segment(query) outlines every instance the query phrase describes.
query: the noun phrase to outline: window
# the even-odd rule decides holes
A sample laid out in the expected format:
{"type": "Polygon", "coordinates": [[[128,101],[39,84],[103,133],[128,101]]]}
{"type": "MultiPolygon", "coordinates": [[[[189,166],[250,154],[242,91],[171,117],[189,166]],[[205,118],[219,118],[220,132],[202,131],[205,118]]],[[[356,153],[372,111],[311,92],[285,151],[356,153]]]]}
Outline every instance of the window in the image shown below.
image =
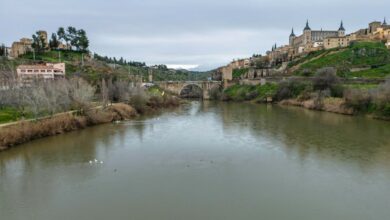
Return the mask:
{"type": "Polygon", "coordinates": [[[40,72],[47,72],[44,70],[40,70],[40,72]]]}
{"type": "Polygon", "coordinates": [[[27,70],[27,72],[31,72],[30,73],[34,71],[30,70],[27,70]]]}
{"type": "Polygon", "coordinates": [[[34,72],[39,72],[39,70],[34,70],[34,72]]]}
{"type": "Polygon", "coordinates": [[[26,72],[26,70],[21,70],[21,72],[26,72]]]}

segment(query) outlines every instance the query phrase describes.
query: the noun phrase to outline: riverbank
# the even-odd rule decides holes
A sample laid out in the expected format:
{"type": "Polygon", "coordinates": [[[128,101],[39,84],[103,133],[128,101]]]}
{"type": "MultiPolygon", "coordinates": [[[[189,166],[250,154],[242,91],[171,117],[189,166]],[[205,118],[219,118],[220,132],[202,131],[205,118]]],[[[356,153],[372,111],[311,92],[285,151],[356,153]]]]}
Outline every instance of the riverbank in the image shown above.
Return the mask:
{"type": "Polygon", "coordinates": [[[116,103],[106,107],[94,108],[91,109],[82,113],[75,111],[57,114],[50,117],[46,117],[34,120],[27,120],[10,123],[0,126],[0,151],[6,150],[12,147],[37,139],[56,135],[78,130],[93,126],[117,121],[130,120],[138,116],[151,113],[163,108],[176,107],[180,105],[180,100],[175,97],[163,98],[152,98],[146,103],[141,103],[133,107],[133,106],[123,103],[116,103]]]}
{"type": "Polygon", "coordinates": [[[263,85],[255,85],[237,84],[225,89],[220,98],[224,101],[233,101],[240,102],[245,101],[257,103],[271,103],[283,105],[290,105],[302,107],[308,109],[335,113],[347,115],[367,115],[373,118],[383,120],[390,120],[390,80],[380,84],[375,85],[369,84],[345,84],[336,76],[334,68],[327,68],[319,71],[312,81],[304,81],[291,78],[277,83],[267,83],[263,85]]]}
{"type": "Polygon", "coordinates": [[[314,110],[329,112],[334,113],[348,115],[354,115],[354,109],[351,108],[346,106],[345,100],[344,100],[340,98],[326,98],[320,104],[316,103],[316,100],[311,99],[309,100],[301,101],[297,99],[292,99],[284,100],[277,103],[280,105],[285,105],[302,107],[307,109],[314,110]]]}

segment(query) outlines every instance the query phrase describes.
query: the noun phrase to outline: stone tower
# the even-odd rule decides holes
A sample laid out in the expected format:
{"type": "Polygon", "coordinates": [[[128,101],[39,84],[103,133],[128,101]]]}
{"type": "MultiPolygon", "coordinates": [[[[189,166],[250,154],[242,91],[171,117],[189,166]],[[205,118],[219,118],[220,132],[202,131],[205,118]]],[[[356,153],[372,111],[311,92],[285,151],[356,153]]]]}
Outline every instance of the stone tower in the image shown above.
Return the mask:
{"type": "Polygon", "coordinates": [[[385,26],[387,25],[386,18],[387,17],[385,17],[382,25],[385,26]]]}
{"type": "Polygon", "coordinates": [[[345,35],[345,29],[343,25],[343,21],[342,20],[339,28],[338,31],[338,36],[340,37],[344,37],[345,35]]]}
{"type": "Polygon", "coordinates": [[[293,27],[291,33],[289,37],[289,42],[290,46],[293,46],[294,42],[294,40],[296,37],[295,32],[294,34],[294,30],[293,27]]]}
{"type": "Polygon", "coordinates": [[[305,45],[311,42],[311,28],[309,26],[309,22],[307,19],[306,25],[303,31],[303,33],[304,37],[303,42],[305,45]]]}

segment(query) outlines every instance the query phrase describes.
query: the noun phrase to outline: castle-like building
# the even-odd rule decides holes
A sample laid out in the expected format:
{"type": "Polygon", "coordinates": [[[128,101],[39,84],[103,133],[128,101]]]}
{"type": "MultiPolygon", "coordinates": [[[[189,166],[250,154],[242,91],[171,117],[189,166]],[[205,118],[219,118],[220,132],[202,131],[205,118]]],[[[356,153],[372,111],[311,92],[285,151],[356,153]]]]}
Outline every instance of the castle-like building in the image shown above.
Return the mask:
{"type": "Polygon", "coordinates": [[[342,20],[337,30],[311,30],[308,19],[301,35],[296,36],[293,28],[289,37],[289,44],[282,46],[273,45],[271,50],[264,56],[253,57],[234,61],[223,67],[219,68],[213,76],[213,79],[221,79],[228,80],[232,79],[232,71],[235,69],[239,69],[246,68],[250,69],[246,78],[250,78],[263,77],[283,73],[286,69],[288,62],[301,57],[305,56],[311,52],[336,48],[343,48],[348,47],[353,41],[379,41],[384,42],[388,49],[390,49],[390,27],[385,18],[383,22],[379,21],[374,21],[370,23],[364,28],[346,35],[346,30],[342,20]],[[256,63],[260,63],[262,65],[257,65],[256,63]]]}
{"type": "Polygon", "coordinates": [[[342,20],[338,30],[311,30],[310,26],[309,25],[309,21],[307,21],[306,24],[305,28],[303,30],[303,34],[297,37],[294,33],[294,29],[292,29],[292,31],[289,37],[289,45],[292,47],[297,47],[304,46],[311,43],[318,42],[323,42],[325,38],[334,37],[345,37],[345,29],[342,20]]]}

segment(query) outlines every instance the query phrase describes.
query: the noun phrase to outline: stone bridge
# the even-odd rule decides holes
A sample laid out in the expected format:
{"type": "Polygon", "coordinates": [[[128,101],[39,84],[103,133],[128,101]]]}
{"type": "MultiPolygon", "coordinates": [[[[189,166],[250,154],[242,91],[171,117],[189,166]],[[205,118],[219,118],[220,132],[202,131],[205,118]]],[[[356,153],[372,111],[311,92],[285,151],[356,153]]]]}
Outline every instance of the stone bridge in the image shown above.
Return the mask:
{"type": "Polygon", "coordinates": [[[197,87],[201,92],[200,96],[204,99],[210,99],[210,93],[212,89],[222,89],[222,82],[220,81],[161,81],[157,82],[153,82],[162,89],[180,96],[184,96],[186,94],[184,94],[187,90],[192,88],[193,87],[197,87]]]}

